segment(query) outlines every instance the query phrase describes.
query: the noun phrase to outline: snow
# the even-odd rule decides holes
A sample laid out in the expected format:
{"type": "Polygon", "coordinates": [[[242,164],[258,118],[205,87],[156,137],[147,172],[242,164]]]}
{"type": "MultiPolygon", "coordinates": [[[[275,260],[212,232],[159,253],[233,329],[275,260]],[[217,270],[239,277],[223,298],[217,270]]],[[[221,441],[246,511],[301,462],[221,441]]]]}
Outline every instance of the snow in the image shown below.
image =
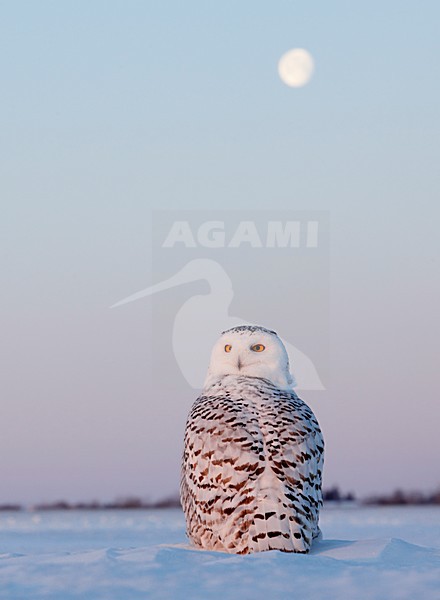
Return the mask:
{"type": "Polygon", "coordinates": [[[243,556],[195,550],[189,546],[185,537],[183,515],[180,510],[13,513],[0,513],[0,600],[66,600],[84,598],[88,600],[187,599],[230,600],[298,598],[336,600],[352,599],[413,600],[419,596],[425,600],[440,598],[440,507],[325,507],[322,512],[321,523],[324,539],[316,544],[309,555],[286,554],[275,551],[243,556]]]}

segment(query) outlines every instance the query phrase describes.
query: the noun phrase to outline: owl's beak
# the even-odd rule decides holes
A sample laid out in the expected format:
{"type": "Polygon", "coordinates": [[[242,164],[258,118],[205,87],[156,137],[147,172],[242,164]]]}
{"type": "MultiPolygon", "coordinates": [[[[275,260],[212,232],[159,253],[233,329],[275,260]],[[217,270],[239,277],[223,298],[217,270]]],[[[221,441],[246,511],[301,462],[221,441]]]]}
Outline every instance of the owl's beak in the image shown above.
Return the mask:
{"type": "Polygon", "coordinates": [[[242,366],[242,364],[240,358],[239,356],[237,364],[238,370],[240,370],[242,366]]]}

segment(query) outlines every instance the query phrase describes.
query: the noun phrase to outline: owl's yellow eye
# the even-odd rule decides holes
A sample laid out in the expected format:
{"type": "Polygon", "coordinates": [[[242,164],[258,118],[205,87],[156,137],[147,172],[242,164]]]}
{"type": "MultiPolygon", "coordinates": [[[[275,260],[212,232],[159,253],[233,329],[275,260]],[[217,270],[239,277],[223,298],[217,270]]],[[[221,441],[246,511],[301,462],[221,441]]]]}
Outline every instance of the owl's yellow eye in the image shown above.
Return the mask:
{"type": "Polygon", "coordinates": [[[261,351],[265,350],[265,346],[262,344],[253,344],[255,345],[251,346],[251,350],[255,352],[263,352],[261,351]]]}
{"type": "Polygon", "coordinates": [[[225,352],[229,353],[232,349],[232,346],[230,344],[226,344],[224,348],[225,352]]]}

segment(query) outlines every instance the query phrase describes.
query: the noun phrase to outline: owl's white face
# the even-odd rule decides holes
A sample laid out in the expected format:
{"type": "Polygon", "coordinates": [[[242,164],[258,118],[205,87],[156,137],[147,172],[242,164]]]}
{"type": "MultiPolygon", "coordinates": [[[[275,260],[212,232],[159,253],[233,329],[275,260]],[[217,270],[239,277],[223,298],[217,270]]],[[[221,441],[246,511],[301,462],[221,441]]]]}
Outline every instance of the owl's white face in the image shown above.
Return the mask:
{"type": "Polygon", "coordinates": [[[220,378],[226,375],[240,375],[265,378],[281,389],[292,389],[293,379],[290,373],[288,356],[285,347],[276,333],[261,327],[253,326],[239,326],[223,332],[221,336],[214,346],[212,351],[210,364],[205,382],[205,388],[208,387],[220,378]]]}

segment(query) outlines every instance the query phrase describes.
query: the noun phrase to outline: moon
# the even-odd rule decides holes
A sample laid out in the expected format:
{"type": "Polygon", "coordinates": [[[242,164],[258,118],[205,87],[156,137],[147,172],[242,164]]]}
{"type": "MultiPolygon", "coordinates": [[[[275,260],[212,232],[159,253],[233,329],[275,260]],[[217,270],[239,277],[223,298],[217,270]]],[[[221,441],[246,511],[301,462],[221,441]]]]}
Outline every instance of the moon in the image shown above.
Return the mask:
{"type": "Polygon", "coordinates": [[[278,72],[281,79],[288,87],[301,87],[307,84],[311,79],[314,69],[314,61],[312,56],[307,50],[300,48],[296,48],[290,50],[281,56],[278,65],[278,72]]]}

